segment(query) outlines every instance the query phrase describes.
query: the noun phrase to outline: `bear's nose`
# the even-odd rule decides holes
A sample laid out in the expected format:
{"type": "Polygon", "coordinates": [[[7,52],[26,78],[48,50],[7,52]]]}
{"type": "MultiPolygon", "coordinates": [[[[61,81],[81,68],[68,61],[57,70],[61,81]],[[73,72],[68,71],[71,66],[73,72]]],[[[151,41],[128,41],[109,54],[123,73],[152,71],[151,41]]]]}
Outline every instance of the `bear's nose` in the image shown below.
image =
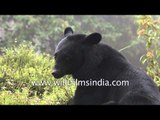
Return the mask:
{"type": "Polygon", "coordinates": [[[63,76],[63,75],[60,71],[54,70],[52,73],[52,74],[55,78],[59,78],[63,76]]]}
{"type": "Polygon", "coordinates": [[[52,75],[55,76],[59,73],[55,70],[53,72],[52,70],[52,75]]]}

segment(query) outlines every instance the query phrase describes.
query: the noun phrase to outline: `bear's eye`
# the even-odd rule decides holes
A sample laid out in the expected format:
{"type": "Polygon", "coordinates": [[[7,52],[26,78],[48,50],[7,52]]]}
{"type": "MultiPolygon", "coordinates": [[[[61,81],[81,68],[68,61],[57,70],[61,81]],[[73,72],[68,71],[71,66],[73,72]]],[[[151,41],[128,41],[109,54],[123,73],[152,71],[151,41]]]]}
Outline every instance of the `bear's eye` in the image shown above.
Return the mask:
{"type": "Polygon", "coordinates": [[[67,61],[71,60],[70,59],[69,55],[68,57],[67,55],[64,59],[67,61]]]}
{"type": "Polygon", "coordinates": [[[67,55],[66,54],[63,58],[63,59],[65,62],[69,62],[71,60],[71,56],[67,55]]]}

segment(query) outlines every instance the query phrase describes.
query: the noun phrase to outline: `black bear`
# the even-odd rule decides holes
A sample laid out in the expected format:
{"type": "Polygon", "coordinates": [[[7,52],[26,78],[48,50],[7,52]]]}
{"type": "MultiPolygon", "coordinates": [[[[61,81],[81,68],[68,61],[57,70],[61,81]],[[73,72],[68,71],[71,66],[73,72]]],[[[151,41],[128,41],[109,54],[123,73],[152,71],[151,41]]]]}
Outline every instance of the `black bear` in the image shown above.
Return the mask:
{"type": "Polygon", "coordinates": [[[56,63],[53,70],[52,75],[57,79],[62,77],[65,75],[70,74],[78,81],[89,81],[90,84],[93,80],[98,82],[98,81],[103,79],[108,81],[111,83],[114,81],[118,81],[122,82],[124,80],[128,80],[129,84],[128,86],[112,86],[114,85],[109,86],[103,85],[99,86],[91,85],[79,85],[76,90],[75,95],[73,99],[72,104],[77,105],[108,105],[112,104],[121,105],[147,105],[160,104],[160,94],[158,89],[156,85],[152,79],[148,77],[146,73],[130,64],[124,56],[116,50],[105,44],[100,43],[101,39],[101,34],[97,33],[93,33],[89,35],[81,34],[74,34],[71,27],[67,27],[64,31],[64,36],[62,40],[58,44],[55,50],[55,59],[56,63]]]}

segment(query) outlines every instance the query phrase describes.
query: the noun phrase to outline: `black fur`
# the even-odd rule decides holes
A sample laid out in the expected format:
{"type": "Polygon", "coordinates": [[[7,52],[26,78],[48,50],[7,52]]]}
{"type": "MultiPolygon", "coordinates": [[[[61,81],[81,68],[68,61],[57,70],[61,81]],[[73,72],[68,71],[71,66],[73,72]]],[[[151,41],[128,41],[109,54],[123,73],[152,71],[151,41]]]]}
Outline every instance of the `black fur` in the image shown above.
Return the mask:
{"type": "MultiPolygon", "coordinates": [[[[72,104],[81,105],[110,105],[114,104],[119,105],[137,105],[160,104],[160,96],[159,91],[156,85],[152,79],[148,77],[146,73],[130,64],[119,52],[107,45],[99,43],[101,39],[101,35],[97,33],[94,33],[88,36],[81,34],[73,34],[74,33],[67,35],[58,45],[55,51],[56,57],[56,63],[53,74],[56,78],[60,78],[67,74],[71,74],[75,79],[82,80],[98,80],[103,79],[108,80],[111,82],[114,80],[129,80],[129,86],[77,86],[76,92],[73,101],[72,99],[72,104]]],[[[67,31],[68,27],[67,29],[64,31],[67,31]]],[[[73,30],[68,29],[71,31],[73,30]]]]}

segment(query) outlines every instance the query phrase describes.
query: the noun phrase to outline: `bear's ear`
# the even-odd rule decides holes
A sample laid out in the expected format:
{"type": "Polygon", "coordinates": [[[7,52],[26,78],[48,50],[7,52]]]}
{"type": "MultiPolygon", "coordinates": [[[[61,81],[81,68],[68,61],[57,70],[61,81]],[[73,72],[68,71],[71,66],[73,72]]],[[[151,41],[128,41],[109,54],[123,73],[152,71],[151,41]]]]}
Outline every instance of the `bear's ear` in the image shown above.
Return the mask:
{"type": "Polygon", "coordinates": [[[67,27],[64,31],[64,34],[65,36],[69,34],[73,34],[73,29],[71,27],[67,27]]]}
{"type": "Polygon", "coordinates": [[[94,45],[92,44],[97,44],[101,41],[102,37],[100,33],[93,33],[89,35],[85,38],[84,42],[85,44],[89,44],[94,45]]]}

